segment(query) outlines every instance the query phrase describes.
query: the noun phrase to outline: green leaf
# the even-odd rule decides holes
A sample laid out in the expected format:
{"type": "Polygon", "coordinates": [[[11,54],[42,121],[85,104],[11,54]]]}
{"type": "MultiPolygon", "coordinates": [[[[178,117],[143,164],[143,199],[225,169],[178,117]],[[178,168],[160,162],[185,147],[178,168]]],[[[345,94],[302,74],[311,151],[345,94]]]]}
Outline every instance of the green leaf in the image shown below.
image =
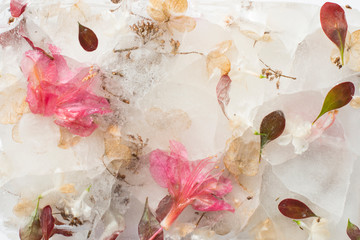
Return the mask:
{"type": "Polygon", "coordinates": [[[360,240],[360,229],[355,225],[351,223],[349,219],[348,218],[347,233],[347,234],[351,240],[360,240]]]}
{"type": "MultiPolygon", "coordinates": [[[[146,198],[143,214],[139,223],[138,228],[138,233],[140,240],[147,240],[149,239],[161,229],[161,227],[159,223],[154,215],[150,210],[148,204],[148,198],[146,198]]],[[[163,240],[163,233],[161,232],[155,236],[154,240],[163,240]]]]}
{"type": "Polygon", "coordinates": [[[354,84],[350,82],[344,82],[337,85],[330,90],[325,98],[321,111],[313,123],[314,123],[324,114],[332,110],[334,110],[342,107],[349,103],[351,101],[354,94],[355,90],[354,84]]]}
{"type": "Polygon", "coordinates": [[[307,205],[300,201],[295,199],[291,199],[289,198],[281,201],[278,206],[279,211],[285,216],[294,219],[302,219],[312,217],[318,217],[313,212],[307,205]]]}
{"type": "Polygon", "coordinates": [[[260,149],[262,150],[265,145],[269,142],[279,137],[283,132],[284,131],[286,122],[285,117],[283,112],[279,110],[272,112],[263,118],[263,119],[260,126],[260,133],[257,134],[259,134],[261,138],[260,149]]]}
{"type": "Polygon", "coordinates": [[[34,211],[33,215],[29,221],[24,227],[20,228],[19,235],[21,240],[41,240],[42,238],[42,231],[40,223],[39,214],[39,204],[41,197],[42,196],[39,196],[36,208],[34,211]]]}

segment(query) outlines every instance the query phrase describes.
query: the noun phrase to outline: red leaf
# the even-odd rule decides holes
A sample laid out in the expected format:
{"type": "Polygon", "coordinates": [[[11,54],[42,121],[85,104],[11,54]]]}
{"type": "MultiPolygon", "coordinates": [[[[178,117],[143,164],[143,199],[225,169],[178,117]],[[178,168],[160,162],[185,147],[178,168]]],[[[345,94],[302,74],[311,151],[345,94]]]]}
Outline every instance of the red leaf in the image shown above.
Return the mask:
{"type": "Polygon", "coordinates": [[[226,113],[225,110],[225,106],[227,106],[230,100],[229,95],[230,88],[231,86],[231,82],[232,82],[229,76],[227,75],[223,75],[218,83],[216,88],[217,98],[219,104],[225,116],[228,118],[226,113]]]}
{"type": "Polygon", "coordinates": [[[159,232],[160,229],[161,231],[161,227],[159,223],[156,219],[152,212],[150,210],[148,204],[148,199],[147,197],[145,204],[144,211],[138,226],[138,233],[140,240],[146,240],[150,239],[157,240],[163,240],[163,232],[159,232]]]}
{"type": "Polygon", "coordinates": [[[155,210],[157,220],[160,222],[164,219],[169,212],[172,206],[173,202],[173,198],[169,195],[167,195],[160,201],[156,210],[156,212],[155,210]]]}
{"type": "Polygon", "coordinates": [[[45,207],[44,207],[41,213],[40,218],[40,225],[42,230],[43,238],[44,240],[48,240],[52,235],[52,232],[54,228],[55,220],[53,216],[52,215],[52,210],[50,206],[48,205],[45,207]]]}
{"type": "Polygon", "coordinates": [[[261,144],[261,150],[264,146],[264,145],[273,140],[274,140],[280,136],[283,132],[285,128],[286,122],[286,120],[283,112],[279,110],[272,112],[264,117],[262,121],[260,126],[261,144]]]}
{"type": "Polygon", "coordinates": [[[320,13],[320,19],[322,28],[324,32],[331,41],[339,48],[341,55],[342,64],[344,64],[343,59],[344,49],[346,36],[348,27],[344,11],[341,6],[335,3],[326,2],[321,8],[320,13]]]}
{"type": "Polygon", "coordinates": [[[26,1],[22,0],[11,0],[10,3],[10,10],[12,17],[16,17],[16,18],[22,15],[22,14],[25,10],[27,5],[27,3],[23,3],[26,1]]]}
{"type": "Polygon", "coordinates": [[[280,202],[278,206],[279,211],[285,216],[294,219],[301,219],[311,217],[317,217],[307,205],[300,201],[295,199],[292,199],[288,198],[290,199],[285,199],[280,202]]]}
{"type": "Polygon", "coordinates": [[[116,240],[116,239],[120,234],[122,231],[116,231],[110,236],[105,238],[104,240],[116,240]]]}
{"type": "Polygon", "coordinates": [[[360,229],[355,225],[350,222],[350,220],[348,220],[347,230],[347,234],[351,240],[359,240],[360,238],[360,229]]]}
{"type": "Polygon", "coordinates": [[[78,23],[79,25],[79,41],[84,50],[91,52],[92,51],[96,50],[98,45],[98,39],[95,33],[90,29],[78,23]]]}
{"type": "Polygon", "coordinates": [[[67,237],[72,236],[73,233],[72,232],[67,230],[54,228],[51,234],[52,237],[54,234],[59,234],[67,237]]]}

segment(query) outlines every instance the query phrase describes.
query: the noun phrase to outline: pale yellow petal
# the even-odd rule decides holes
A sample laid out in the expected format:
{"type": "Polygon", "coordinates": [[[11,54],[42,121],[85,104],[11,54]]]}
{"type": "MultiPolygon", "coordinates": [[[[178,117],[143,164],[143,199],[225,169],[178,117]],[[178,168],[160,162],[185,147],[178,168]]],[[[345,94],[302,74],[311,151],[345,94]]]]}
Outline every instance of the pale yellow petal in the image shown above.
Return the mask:
{"type": "Polygon", "coordinates": [[[187,16],[179,16],[175,17],[171,17],[169,22],[168,23],[169,28],[174,29],[180,32],[189,32],[195,29],[196,25],[196,23],[195,19],[192,18],[187,16]]]}
{"type": "Polygon", "coordinates": [[[147,7],[147,12],[149,16],[153,19],[158,22],[163,22],[167,20],[167,17],[162,10],[157,9],[150,6],[147,7]]]}
{"type": "Polygon", "coordinates": [[[274,226],[270,219],[266,219],[265,221],[261,222],[257,225],[251,230],[252,235],[255,237],[255,240],[279,240],[279,237],[278,237],[274,226]]]}
{"type": "Polygon", "coordinates": [[[351,34],[350,47],[349,45],[348,50],[350,57],[348,64],[348,67],[353,70],[356,71],[360,71],[360,30],[357,30],[351,34]]]}
{"type": "Polygon", "coordinates": [[[80,136],[73,135],[69,130],[63,127],[60,127],[60,138],[58,143],[58,147],[63,149],[67,149],[71,147],[76,145],[76,144],[80,142],[81,138],[80,136]]]}
{"type": "Polygon", "coordinates": [[[149,0],[149,2],[152,6],[154,8],[159,10],[163,10],[163,0],[149,0]]]}
{"type": "Polygon", "coordinates": [[[240,136],[231,142],[223,160],[225,165],[229,172],[235,176],[242,174],[249,176],[254,176],[258,173],[259,169],[259,161],[260,147],[260,143],[255,141],[249,142],[245,142],[240,136]]]}
{"type": "Polygon", "coordinates": [[[225,75],[229,73],[231,69],[231,63],[229,59],[224,55],[221,55],[221,56],[214,58],[208,56],[207,59],[207,70],[210,77],[214,72],[216,68],[220,69],[221,73],[221,75],[225,75]]]}
{"type": "Polygon", "coordinates": [[[17,123],[23,114],[29,111],[28,106],[29,105],[25,102],[26,94],[26,90],[22,88],[20,88],[16,83],[15,85],[7,88],[3,91],[0,94],[0,123],[3,124],[13,124],[17,123]]]}
{"type": "Polygon", "coordinates": [[[360,107],[360,96],[354,96],[350,103],[350,106],[356,109],[359,109],[360,107]]]}
{"type": "Polygon", "coordinates": [[[132,152],[130,148],[126,145],[124,144],[122,139],[120,136],[120,129],[116,126],[110,126],[107,131],[105,135],[104,141],[105,145],[105,156],[110,159],[110,161],[114,162],[115,161],[120,166],[126,166],[130,164],[132,157],[132,152]]]}
{"type": "Polygon", "coordinates": [[[19,143],[23,143],[22,142],[19,132],[19,122],[18,122],[13,126],[12,131],[12,138],[15,142],[19,143]]]}
{"type": "Polygon", "coordinates": [[[35,209],[36,205],[35,201],[32,201],[28,199],[24,198],[21,198],[18,203],[13,207],[13,213],[18,217],[26,217],[30,216],[34,209],[35,209]]]}
{"type": "Polygon", "coordinates": [[[165,4],[167,9],[173,12],[178,13],[183,13],[187,10],[188,6],[187,0],[165,0],[165,4]]]}
{"type": "Polygon", "coordinates": [[[214,58],[220,57],[222,55],[229,50],[232,45],[232,40],[227,40],[220,43],[215,46],[214,50],[211,51],[208,55],[209,57],[214,58]]]}
{"type": "Polygon", "coordinates": [[[70,193],[74,193],[75,192],[75,188],[74,184],[66,184],[62,185],[59,189],[59,191],[63,193],[68,193],[66,194],[70,193]]]}

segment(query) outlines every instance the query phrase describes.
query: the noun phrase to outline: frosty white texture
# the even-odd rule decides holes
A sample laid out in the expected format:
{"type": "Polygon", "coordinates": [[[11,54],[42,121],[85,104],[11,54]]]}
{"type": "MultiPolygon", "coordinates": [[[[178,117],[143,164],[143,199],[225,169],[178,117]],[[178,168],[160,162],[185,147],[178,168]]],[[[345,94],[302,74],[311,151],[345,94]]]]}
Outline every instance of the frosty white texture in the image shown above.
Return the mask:
{"type": "MultiPolygon", "coordinates": [[[[282,110],[286,118],[286,127],[283,135],[265,146],[257,176],[231,175],[226,169],[224,174],[233,181],[233,191],[225,198],[235,209],[235,213],[223,212],[207,213],[196,228],[195,225],[201,214],[188,207],[165,235],[169,239],[252,239],[314,239],[346,239],[346,224],[349,217],[354,224],[360,224],[358,176],[360,149],[360,111],[348,105],[340,109],[332,126],[314,136],[312,122],[320,111],[327,92],[337,83],[351,80],[356,88],[355,95],[359,95],[359,74],[345,65],[340,69],[331,62],[330,57],[336,47],[320,29],[319,6],[297,3],[268,3],[233,0],[189,0],[189,8],[185,14],[196,21],[196,28],[190,32],[180,32],[160,24],[150,18],[146,10],[149,2],[145,0],[98,1],[74,0],[31,1],[22,16],[9,24],[9,0],[0,2],[0,32],[5,33],[15,28],[24,17],[29,34],[36,46],[44,48],[49,44],[57,46],[70,65],[74,62],[98,66],[102,73],[102,81],[96,92],[110,101],[113,112],[95,119],[100,127],[89,137],[77,139],[65,149],[58,146],[62,133],[51,117],[36,115],[22,105],[26,96],[27,80],[19,67],[25,51],[30,49],[28,44],[14,35],[6,38],[7,44],[0,43],[0,239],[18,239],[18,232],[31,214],[38,196],[48,192],[40,201],[40,207],[51,205],[55,214],[61,212],[72,216],[68,219],[54,215],[68,224],[72,217],[78,217],[82,224],[64,227],[74,232],[72,237],[56,235],[51,239],[104,239],[116,231],[123,231],[118,239],[138,239],[138,227],[146,197],[153,212],[167,191],[156,184],[149,171],[148,154],[156,149],[168,150],[169,140],[179,141],[186,146],[190,159],[199,159],[216,155],[220,161],[234,138],[241,137],[248,139],[259,127],[264,116],[275,110],[282,110]],[[223,54],[231,61],[229,103],[225,108],[228,118],[222,112],[216,96],[216,87],[222,72],[217,68],[212,75],[207,72],[207,55],[225,40],[232,40],[232,46],[223,54]],[[300,230],[298,226],[279,212],[277,205],[283,198],[296,198],[306,203],[324,221],[311,225],[312,219],[304,219],[312,233],[300,230]],[[78,38],[78,22],[92,29],[99,39],[98,50],[86,53],[81,47],[78,38]],[[140,21],[153,22],[159,29],[153,38],[143,40],[131,27],[140,21]],[[295,79],[284,77],[271,80],[259,77],[267,66],[295,79]],[[67,184],[73,184],[75,191],[60,189],[67,184]],[[173,48],[176,41],[180,44],[177,49],[173,48]]],[[[353,5],[353,10],[344,7],[350,33],[359,29],[360,15],[353,5]]]]}

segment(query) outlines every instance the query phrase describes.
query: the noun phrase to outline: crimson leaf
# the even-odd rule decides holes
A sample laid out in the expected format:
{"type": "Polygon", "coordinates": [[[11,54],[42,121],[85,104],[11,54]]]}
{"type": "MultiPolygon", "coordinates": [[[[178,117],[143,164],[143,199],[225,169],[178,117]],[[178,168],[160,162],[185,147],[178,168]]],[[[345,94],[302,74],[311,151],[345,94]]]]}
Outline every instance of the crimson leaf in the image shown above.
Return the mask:
{"type": "Polygon", "coordinates": [[[78,36],[80,44],[83,48],[85,50],[90,52],[96,50],[98,45],[98,39],[95,33],[90,29],[78,23],[79,27],[79,36],[78,36]]]}
{"type": "Polygon", "coordinates": [[[157,220],[160,222],[164,219],[169,212],[171,208],[173,203],[173,199],[170,195],[166,195],[159,203],[157,208],[156,211],[155,210],[157,220]]]}
{"type": "Polygon", "coordinates": [[[314,121],[313,123],[315,123],[321,116],[327,112],[343,107],[351,101],[354,94],[355,90],[354,84],[350,82],[344,82],[337,85],[330,90],[325,98],[321,111],[318,116],[314,121]]]}
{"type": "Polygon", "coordinates": [[[278,206],[279,211],[285,216],[294,219],[301,219],[311,217],[317,217],[307,205],[300,201],[295,199],[291,199],[289,198],[281,201],[278,206]]]}
{"type": "Polygon", "coordinates": [[[52,215],[52,210],[50,206],[48,205],[42,209],[40,217],[40,224],[42,231],[43,238],[44,240],[48,240],[51,236],[51,234],[54,228],[55,222],[55,220],[53,216],[52,215]]]}
{"type": "Polygon", "coordinates": [[[269,142],[279,137],[283,132],[284,131],[286,122],[285,117],[283,112],[279,110],[272,112],[264,117],[261,123],[260,128],[261,144],[260,142],[261,149],[269,142]]]}
{"type": "Polygon", "coordinates": [[[231,82],[232,82],[229,76],[227,75],[223,75],[218,83],[216,88],[217,98],[219,104],[225,116],[227,117],[227,115],[225,111],[225,106],[227,106],[230,100],[229,95],[230,88],[231,86],[231,82]]]}
{"type": "Polygon", "coordinates": [[[344,48],[347,31],[348,26],[347,23],[344,10],[336,3],[327,2],[321,7],[320,14],[320,19],[322,28],[324,32],[331,41],[338,47],[340,51],[342,64],[344,64],[344,48]]]}
{"type": "MultiPolygon", "coordinates": [[[[140,240],[147,240],[153,236],[161,227],[159,223],[153,214],[150,210],[148,204],[148,198],[146,198],[145,206],[144,209],[143,214],[139,223],[138,228],[138,233],[140,240]]],[[[155,240],[163,240],[163,234],[161,231],[154,239],[155,240]]]]}
{"type": "Polygon", "coordinates": [[[347,230],[347,234],[351,240],[360,240],[360,229],[355,225],[350,222],[350,220],[348,220],[347,230]]]}
{"type": "Polygon", "coordinates": [[[116,239],[120,234],[122,231],[116,231],[110,236],[105,238],[104,240],[116,240],[116,239]]]}

